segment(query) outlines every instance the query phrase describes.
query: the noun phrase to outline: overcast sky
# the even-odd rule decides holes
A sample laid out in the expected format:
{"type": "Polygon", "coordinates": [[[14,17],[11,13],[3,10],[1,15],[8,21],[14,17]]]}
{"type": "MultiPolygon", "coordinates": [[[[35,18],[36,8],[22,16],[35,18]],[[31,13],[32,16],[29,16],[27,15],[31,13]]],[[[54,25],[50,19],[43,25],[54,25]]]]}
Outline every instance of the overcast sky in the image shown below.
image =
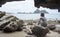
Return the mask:
{"type": "MultiPolygon", "coordinates": [[[[1,11],[12,12],[16,13],[17,12],[33,12],[38,8],[34,7],[34,0],[24,0],[26,1],[21,1],[15,2],[17,1],[12,2],[8,2],[1,7],[0,10],[1,11]]],[[[58,10],[53,10],[45,8],[42,8],[41,6],[40,10],[45,10],[51,13],[53,12],[54,13],[58,13],[58,10]]]]}
{"type": "MultiPolygon", "coordinates": [[[[17,1],[12,2],[8,2],[1,7],[0,6],[0,11],[10,12],[11,13],[24,12],[33,12],[38,8],[34,7],[34,0],[24,0],[26,1],[21,1],[15,2],[17,1]]],[[[38,9],[41,10],[46,10],[46,11],[50,13],[48,14],[58,14],[58,10],[57,9],[53,10],[48,8],[44,8],[42,7],[38,9]]],[[[23,16],[20,18],[28,18],[21,15],[19,16],[23,16]]],[[[34,18],[38,18],[38,15],[34,15],[37,17],[34,18]]],[[[34,16],[31,17],[31,14],[30,17],[31,18],[33,18],[34,16]]],[[[16,16],[18,16],[17,14],[16,16]]],[[[29,17],[29,16],[28,15],[28,17],[29,17]]]]}

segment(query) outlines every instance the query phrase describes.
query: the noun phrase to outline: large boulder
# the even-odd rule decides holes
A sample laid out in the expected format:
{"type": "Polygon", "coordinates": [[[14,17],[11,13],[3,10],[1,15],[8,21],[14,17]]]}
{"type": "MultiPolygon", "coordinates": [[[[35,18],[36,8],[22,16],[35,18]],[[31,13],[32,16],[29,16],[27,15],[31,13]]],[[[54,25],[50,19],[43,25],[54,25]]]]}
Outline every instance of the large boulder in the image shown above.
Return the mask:
{"type": "Polygon", "coordinates": [[[4,20],[1,19],[0,24],[0,30],[1,30],[10,23],[10,21],[14,19],[14,17],[11,17],[7,19],[4,18],[4,20]]]}
{"type": "Polygon", "coordinates": [[[48,28],[42,27],[35,26],[34,28],[33,26],[32,33],[33,34],[38,37],[43,37],[49,32],[48,28]]]}
{"type": "MultiPolygon", "coordinates": [[[[12,15],[6,14],[4,16],[0,18],[0,30],[3,30],[5,32],[10,32],[17,31],[21,31],[23,26],[24,22],[23,20],[20,20],[16,17],[12,15]]],[[[1,17],[2,15],[4,13],[1,13],[1,17]]]]}
{"type": "Polygon", "coordinates": [[[24,23],[19,22],[19,19],[18,21],[14,20],[10,21],[10,24],[9,24],[5,27],[3,29],[4,32],[9,32],[20,31],[22,30],[23,25],[22,24],[24,23]],[[20,23],[20,24],[19,25],[19,23],[20,23]]]}
{"type": "Polygon", "coordinates": [[[5,27],[4,27],[3,31],[6,32],[12,32],[17,30],[18,26],[16,22],[12,22],[9,24],[5,27]]]}
{"type": "Polygon", "coordinates": [[[56,27],[55,25],[49,25],[48,28],[53,31],[56,27]]]}

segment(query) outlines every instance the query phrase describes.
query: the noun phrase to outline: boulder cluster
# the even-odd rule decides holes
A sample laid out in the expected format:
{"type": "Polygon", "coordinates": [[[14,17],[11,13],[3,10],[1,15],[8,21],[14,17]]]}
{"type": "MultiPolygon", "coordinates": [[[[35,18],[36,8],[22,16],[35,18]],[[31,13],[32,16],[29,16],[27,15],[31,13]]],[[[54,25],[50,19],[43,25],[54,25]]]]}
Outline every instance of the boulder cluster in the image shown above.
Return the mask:
{"type": "Polygon", "coordinates": [[[8,32],[21,31],[22,30],[23,24],[24,23],[23,20],[19,20],[17,17],[7,14],[3,12],[0,12],[0,30],[2,30],[4,32],[8,32]]]}

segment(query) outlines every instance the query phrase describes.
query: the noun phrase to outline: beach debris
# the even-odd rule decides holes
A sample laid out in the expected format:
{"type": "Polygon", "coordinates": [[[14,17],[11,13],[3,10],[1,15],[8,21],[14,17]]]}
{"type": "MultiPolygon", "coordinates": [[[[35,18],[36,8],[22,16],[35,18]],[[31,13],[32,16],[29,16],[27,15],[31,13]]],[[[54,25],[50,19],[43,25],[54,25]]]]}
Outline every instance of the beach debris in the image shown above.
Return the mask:
{"type": "Polygon", "coordinates": [[[33,34],[38,37],[43,37],[49,32],[48,28],[44,27],[43,29],[43,27],[35,26],[34,28],[33,26],[32,33],[33,34]]]}

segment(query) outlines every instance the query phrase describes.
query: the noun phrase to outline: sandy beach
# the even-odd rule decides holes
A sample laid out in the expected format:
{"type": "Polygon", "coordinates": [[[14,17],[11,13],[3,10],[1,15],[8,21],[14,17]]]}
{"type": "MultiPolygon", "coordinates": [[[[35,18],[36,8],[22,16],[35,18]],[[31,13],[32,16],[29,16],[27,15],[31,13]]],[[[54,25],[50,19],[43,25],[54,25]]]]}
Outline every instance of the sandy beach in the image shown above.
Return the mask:
{"type": "MultiPolygon", "coordinates": [[[[24,31],[18,32],[8,33],[4,33],[0,31],[0,37],[26,37],[27,35],[24,31]]],[[[60,34],[56,33],[57,32],[49,31],[52,33],[48,33],[46,37],[60,37],[60,34]]]]}

